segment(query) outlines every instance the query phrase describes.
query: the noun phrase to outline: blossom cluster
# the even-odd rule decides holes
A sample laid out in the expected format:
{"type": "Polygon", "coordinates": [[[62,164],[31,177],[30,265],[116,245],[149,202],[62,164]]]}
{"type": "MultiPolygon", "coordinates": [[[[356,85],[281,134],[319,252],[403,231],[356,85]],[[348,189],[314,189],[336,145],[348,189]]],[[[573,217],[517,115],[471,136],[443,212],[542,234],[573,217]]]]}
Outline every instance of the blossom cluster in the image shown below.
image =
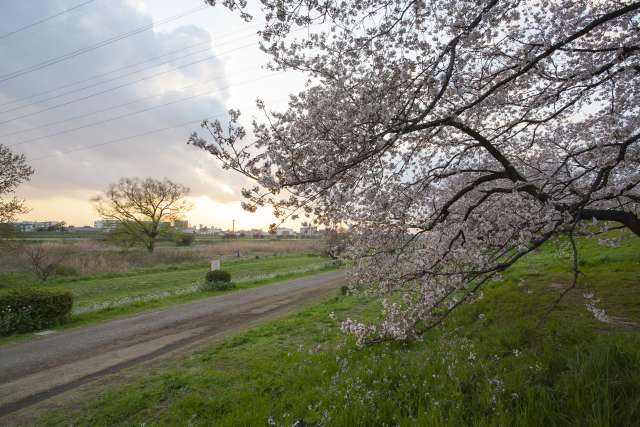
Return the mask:
{"type": "MultiPolygon", "coordinates": [[[[552,237],[572,233],[582,221],[616,222],[640,236],[640,31],[640,4],[628,1],[544,1],[356,0],[348,2],[302,2],[291,0],[261,0],[267,16],[261,42],[274,70],[299,70],[311,75],[306,89],[291,96],[285,112],[270,112],[263,101],[257,102],[266,119],[253,121],[253,136],[244,128],[238,111],[231,111],[228,123],[203,122],[205,136],[194,133],[189,142],[207,151],[229,168],[255,180],[256,185],[243,191],[247,211],[269,204],[280,219],[310,216],[327,227],[349,226],[350,248],[347,254],[356,264],[352,286],[380,295],[384,302],[384,320],[376,326],[349,321],[342,326],[363,342],[373,336],[402,340],[416,337],[420,330],[437,324],[455,307],[473,300],[485,284],[552,237]]],[[[227,1],[229,8],[243,10],[242,2],[227,1]]]]}

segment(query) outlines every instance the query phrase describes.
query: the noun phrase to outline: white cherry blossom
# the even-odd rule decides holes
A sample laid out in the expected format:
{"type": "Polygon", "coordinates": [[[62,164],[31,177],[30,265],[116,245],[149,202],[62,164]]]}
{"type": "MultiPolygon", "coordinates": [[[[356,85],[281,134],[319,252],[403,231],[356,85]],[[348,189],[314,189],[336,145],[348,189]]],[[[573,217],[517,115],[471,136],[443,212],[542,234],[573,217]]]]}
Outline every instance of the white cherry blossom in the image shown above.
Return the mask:
{"type": "MultiPolygon", "coordinates": [[[[485,283],[554,236],[572,233],[581,221],[614,222],[640,236],[640,2],[627,0],[352,0],[261,0],[266,17],[261,46],[271,57],[270,67],[279,70],[299,70],[309,73],[309,83],[303,91],[290,97],[286,111],[272,112],[259,100],[265,119],[253,123],[253,137],[247,135],[237,111],[231,111],[228,126],[218,122],[203,122],[204,135],[193,134],[189,142],[211,153],[227,167],[254,179],[257,185],[244,191],[246,210],[270,204],[279,218],[307,214],[326,226],[349,226],[352,239],[348,254],[356,262],[352,285],[385,297],[383,322],[371,326],[350,320],[342,325],[363,343],[370,339],[409,339],[442,321],[456,307],[473,299],[485,283]]],[[[246,15],[243,1],[225,0],[223,5],[246,15]]]]}

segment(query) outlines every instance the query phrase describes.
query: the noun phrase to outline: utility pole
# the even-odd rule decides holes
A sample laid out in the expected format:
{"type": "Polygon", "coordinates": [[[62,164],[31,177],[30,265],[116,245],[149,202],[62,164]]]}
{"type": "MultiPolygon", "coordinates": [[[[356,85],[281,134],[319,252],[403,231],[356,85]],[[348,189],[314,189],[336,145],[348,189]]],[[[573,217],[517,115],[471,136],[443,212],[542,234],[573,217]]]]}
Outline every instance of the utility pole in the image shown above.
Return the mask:
{"type": "Polygon", "coordinates": [[[236,234],[235,233],[235,219],[233,219],[232,222],[232,233],[236,234]]]}

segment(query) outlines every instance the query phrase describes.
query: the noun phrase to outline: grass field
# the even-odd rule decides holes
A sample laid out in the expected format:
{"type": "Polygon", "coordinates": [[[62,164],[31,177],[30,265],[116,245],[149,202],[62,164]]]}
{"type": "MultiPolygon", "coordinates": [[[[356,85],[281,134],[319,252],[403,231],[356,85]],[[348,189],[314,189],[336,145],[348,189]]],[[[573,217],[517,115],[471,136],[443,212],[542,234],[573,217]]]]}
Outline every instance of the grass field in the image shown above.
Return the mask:
{"type": "MultiPolygon", "coordinates": [[[[154,308],[158,308],[223,293],[213,291],[201,292],[198,286],[203,282],[208,266],[202,263],[145,268],[123,273],[114,273],[55,279],[44,286],[71,291],[74,296],[74,305],[72,318],[63,326],[68,328],[154,308]]],[[[237,290],[266,285],[285,280],[335,269],[334,265],[325,258],[315,254],[305,254],[271,255],[255,257],[249,259],[223,260],[221,268],[230,272],[237,290]]],[[[0,275],[4,290],[29,286],[43,286],[29,273],[6,273],[0,275]]],[[[0,338],[0,344],[15,340],[15,337],[0,338]]]]}
{"type": "Polygon", "coordinates": [[[541,325],[539,319],[569,280],[567,253],[560,245],[547,245],[540,252],[520,262],[499,281],[485,288],[483,300],[456,311],[443,325],[427,333],[422,341],[407,344],[387,343],[359,349],[339,331],[338,323],[328,316],[333,312],[339,321],[349,316],[364,319],[378,316],[378,303],[360,296],[339,296],[280,321],[268,324],[210,346],[184,359],[167,362],[153,372],[132,373],[130,385],[112,385],[72,407],[48,414],[41,422],[47,425],[94,425],[290,426],[300,419],[308,425],[355,426],[413,425],[436,426],[638,426],[640,418],[640,239],[628,236],[617,249],[604,248],[589,240],[579,243],[583,254],[581,286],[569,294],[541,325]],[[601,323],[585,307],[587,293],[595,294],[597,308],[605,309],[610,321],[601,323]]]}

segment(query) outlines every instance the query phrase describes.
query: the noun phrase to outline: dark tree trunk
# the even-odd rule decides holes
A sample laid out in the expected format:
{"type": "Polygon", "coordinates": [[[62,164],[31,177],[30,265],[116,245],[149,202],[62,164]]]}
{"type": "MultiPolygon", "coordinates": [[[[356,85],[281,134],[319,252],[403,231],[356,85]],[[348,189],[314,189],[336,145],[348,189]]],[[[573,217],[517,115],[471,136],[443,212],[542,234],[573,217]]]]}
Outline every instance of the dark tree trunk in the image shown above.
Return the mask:
{"type": "Polygon", "coordinates": [[[637,216],[630,212],[614,210],[585,209],[580,212],[580,219],[584,219],[586,220],[595,218],[596,220],[612,221],[620,223],[624,225],[633,232],[636,236],[640,237],[640,220],[637,216]]]}

